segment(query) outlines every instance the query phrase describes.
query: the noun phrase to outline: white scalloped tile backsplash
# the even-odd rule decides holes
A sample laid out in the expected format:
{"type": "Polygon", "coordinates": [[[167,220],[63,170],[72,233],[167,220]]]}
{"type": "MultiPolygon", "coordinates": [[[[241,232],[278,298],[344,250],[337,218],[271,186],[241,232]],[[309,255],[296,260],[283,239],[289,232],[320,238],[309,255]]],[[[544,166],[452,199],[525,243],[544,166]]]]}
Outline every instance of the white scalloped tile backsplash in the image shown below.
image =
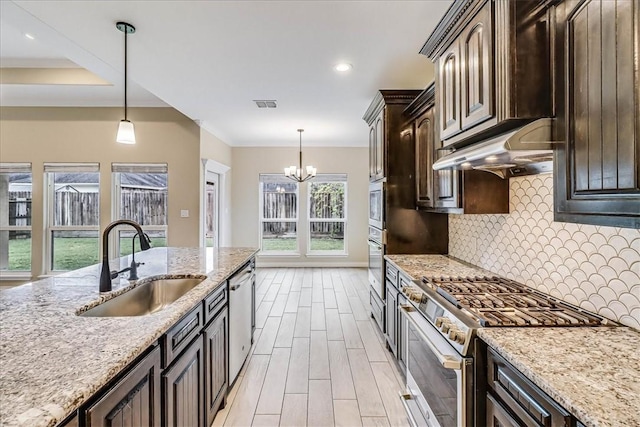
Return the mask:
{"type": "Polygon", "coordinates": [[[510,215],[449,215],[449,254],[508,278],[515,280],[629,326],[640,329],[640,230],[557,222],[553,222],[553,180],[551,174],[510,178],[510,215]]]}

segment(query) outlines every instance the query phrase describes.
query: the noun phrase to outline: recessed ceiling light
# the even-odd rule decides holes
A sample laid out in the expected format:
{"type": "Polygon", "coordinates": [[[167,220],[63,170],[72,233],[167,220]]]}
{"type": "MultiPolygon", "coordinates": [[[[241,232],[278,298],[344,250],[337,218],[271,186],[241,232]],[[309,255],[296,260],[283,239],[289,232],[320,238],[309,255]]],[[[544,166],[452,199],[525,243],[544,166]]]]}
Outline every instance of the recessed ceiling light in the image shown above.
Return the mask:
{"type": "Polygon", "coordinates": [[[335,65],[334,69],[339,72],[345,72],[350,70],[354,67],[350,64],[346,63],[340,63],[336,65],[335,65]]]}
{"type": "Polygon", "coordinates": [[[34,36],[28,33],[23,34],[25,35],[25,37],[31,40],[34,40],[35,38],[34,36]]]}

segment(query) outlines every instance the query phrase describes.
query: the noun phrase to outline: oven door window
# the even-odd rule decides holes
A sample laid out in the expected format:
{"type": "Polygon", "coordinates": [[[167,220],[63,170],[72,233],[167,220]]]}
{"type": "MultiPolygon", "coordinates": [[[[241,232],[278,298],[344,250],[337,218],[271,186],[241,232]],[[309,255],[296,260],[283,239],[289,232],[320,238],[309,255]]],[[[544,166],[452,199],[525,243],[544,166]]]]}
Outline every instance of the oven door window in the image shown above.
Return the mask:
{"type": "MultiPolygon", "coordinates": [[[[458,423],[458,391],[458,379],[455,370],[445,369],[427,345],[418,334],[414,326],[409,323],[408,336],[408,356],[407,367],[425,401],[441,427],[457,427],[458,423]]],[[[421,407],[424,417],[429,419],[426,408],[421,407]]],[[[418,399],[419,406],[425,405],[418,399]]]]}

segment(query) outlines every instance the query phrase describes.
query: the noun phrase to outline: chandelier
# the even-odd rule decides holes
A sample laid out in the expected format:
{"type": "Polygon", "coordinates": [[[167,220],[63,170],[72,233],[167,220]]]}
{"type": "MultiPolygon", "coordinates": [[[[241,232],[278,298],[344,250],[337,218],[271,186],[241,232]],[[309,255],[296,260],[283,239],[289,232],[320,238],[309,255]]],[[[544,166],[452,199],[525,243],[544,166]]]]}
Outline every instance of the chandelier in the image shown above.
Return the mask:
{"type": "Polygon", "coordinates": [[[301,149],[302,133],[305,129],[296,129],[299,133],[300,137],[299,154],[299,165],[296,169],[296,166],[285,167],[284,170],[285,177],[300,183],[316,177],[317,169],[310,165],[306,167],[306,176],[302,176],[303,172],[302,163],[302,153],[301,149]]]}

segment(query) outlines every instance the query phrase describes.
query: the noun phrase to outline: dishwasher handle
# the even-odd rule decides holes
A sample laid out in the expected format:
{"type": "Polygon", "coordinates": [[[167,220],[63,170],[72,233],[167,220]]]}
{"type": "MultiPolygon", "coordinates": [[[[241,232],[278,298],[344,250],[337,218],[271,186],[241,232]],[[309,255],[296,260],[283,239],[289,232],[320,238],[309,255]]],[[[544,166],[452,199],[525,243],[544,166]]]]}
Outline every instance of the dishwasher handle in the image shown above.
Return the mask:
{"type": "Polygon", "coordinates": [[[247,268],[243,271],[238,273],[233,277],[229,281],[229,287],[230,291],[234,291],[238,289],[246,282],[250,280],[253,274],[253,268],[247,268]]]}

